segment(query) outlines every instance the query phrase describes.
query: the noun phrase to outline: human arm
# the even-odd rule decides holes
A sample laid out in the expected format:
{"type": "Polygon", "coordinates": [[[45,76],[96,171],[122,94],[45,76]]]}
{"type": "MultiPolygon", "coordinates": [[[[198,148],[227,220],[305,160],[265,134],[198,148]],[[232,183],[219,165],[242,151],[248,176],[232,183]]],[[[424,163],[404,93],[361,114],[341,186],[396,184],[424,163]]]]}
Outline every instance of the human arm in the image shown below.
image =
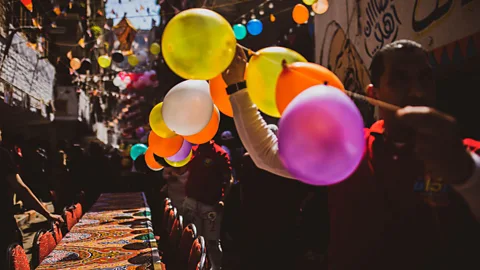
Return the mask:
{"type": "Polygon", "coordinates": [[[459,134],[456,121],[453,117],[440,112],[434,109],[426,107],[407,107],[397,111],[397,117],[406,124],[416,131],[415,149],[416,153],[425,163],[425,167],[431,174],[433,178],[440,179],[445,183],[450,185],[462,196],[469,207],[474,217],[480,222],[480,157],[473,151],[480,150],[480,142],[463,140],[459,134]],[[467,145],[471,149],[465,149],[467,145]]]}
{"type": "Polygon", "coordinates": [[[10,186],[17,195],[24,201],[25,205],[33,209],[51,221],[54,221],[62,223],[64,222],[63,218],[59,215],[54,214],[49,212],[38,199],[28,186],[24,183],[19,174],[9,174],[7,177],[10,186]]]}
{"type": "MultiPolygon", "coordinates": [[[[259,168],[287,178],[293,178],[288,172],[281,162],[278,151],[278,145],[277,138],[273,132],[268,129],[267,124],[256,107],[251,100],[246,88],[237,92],[230,95],[230,100],[233,110],[235,126],[244,146],[249,153],[255,165],[259,168]]],[[[223,77],[228,86],[243,81],[246,63],[246,57],[242,49],[237,46],[237,53],[229,68],[224,72],[223,77]]]]}

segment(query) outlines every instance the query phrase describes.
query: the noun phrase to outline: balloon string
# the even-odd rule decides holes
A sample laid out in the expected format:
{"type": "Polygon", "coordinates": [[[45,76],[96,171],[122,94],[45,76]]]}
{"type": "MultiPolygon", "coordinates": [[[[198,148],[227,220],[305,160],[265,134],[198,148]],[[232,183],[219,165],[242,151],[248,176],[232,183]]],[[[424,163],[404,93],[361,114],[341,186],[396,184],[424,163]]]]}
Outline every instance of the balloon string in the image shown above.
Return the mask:
{"type": "MultiPolygon", "coordinates": [[[[374,106],[378,106],[384,109],[391,111],[396,111],[400,109],[400,107],[396,105],[377,99],[369,97],[365,95],[353,92],[354,91],[346,90],[347,89],[343,90],[348,96],[354,99],[363,101],[369,103],[374,106]]],[[[259,56],[260,54],[242,45],[237,43],[238,46],[244,50],[248,52],[249,55],[254,55],[259,56]]],[[[308,78],[308,79],[312,79],[311,77],[298,71],[295,70],[291,70],[298,73],[302,76],[304,76],[308,78]]],[[[273,63],[278,64],[275,60],[269,58],[268,56],[264,55],[265,59],[267,59],[273,63]]],[[[287,62],[284,59],[281,64],[282,64],[283,68],[288,68],[287,62]]]]}

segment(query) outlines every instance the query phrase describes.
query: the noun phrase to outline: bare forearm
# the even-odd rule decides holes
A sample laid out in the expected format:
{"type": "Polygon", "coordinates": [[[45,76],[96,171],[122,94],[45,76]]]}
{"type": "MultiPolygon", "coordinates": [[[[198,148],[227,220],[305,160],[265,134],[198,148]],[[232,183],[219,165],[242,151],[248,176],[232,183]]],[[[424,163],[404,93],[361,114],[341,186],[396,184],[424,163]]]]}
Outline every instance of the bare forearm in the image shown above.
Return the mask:
{"type": "MultiPolygon", "coordinates": [[[[46,217],[47,217],[51,214],[48,211],[38,199],[30,189],[28,186],[27,186],[22,182],[21,182],[16,185],[15,191],[18,195],[24,202],[27,207],[33,209],[37,212],[46,217]]],[[[19,177],[18,174],[17,177],[19,177]]]]}

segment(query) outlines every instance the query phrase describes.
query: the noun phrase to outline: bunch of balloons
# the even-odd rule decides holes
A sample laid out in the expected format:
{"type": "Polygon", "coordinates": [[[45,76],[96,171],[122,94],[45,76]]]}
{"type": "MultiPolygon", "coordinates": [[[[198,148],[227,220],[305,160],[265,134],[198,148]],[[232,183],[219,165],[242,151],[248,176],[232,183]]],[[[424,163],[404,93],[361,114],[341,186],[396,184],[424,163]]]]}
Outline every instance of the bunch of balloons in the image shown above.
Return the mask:
{"type": "Polygon", "coordinates": [[[163,102],[156,105],[150,113],[149,120],[150,126],[152,130],[149,136],[148,143],[154,154],[165,159],[166,163],[178,168],[185,165],[190,161],[192,154],[192,147],[197,144],[201,144],[209,142],[215,135],[219,127],[220,117],[220,113],[218,109],[214,104],[210,95],[209,85],[206,81],[200,80],[188,80],[178,84],[171,89],[165,97],[163,102]]]}
{"type": "Polygon", "coordinates": [[[131,73],[121,72],[113,79],[113,84],[118,87],[122,90],[127,89],[135,89],[139,90],[143,89],[147,87],[158,87],[158,82],[156,73],[154,70],[150,70],[143,73],[131,73]]]}
{"type": "Polygon", "coordinates": [[[296,52],[282,47],[269,47],[256,52],[250,59],[247,67],[246,80],[250,97],[260,110],[271,116],[280,117],[278,134],[280,158],[291,175],[303,182],[314,185],[332,185],[345,179],[354,171],[362,159],[365,145],[363,131],[363,122],[360,112],[353,102],[344,92],[344,86],[337,76],[328,69],[316,64],[307,62],[305,58],[296,52]]]}

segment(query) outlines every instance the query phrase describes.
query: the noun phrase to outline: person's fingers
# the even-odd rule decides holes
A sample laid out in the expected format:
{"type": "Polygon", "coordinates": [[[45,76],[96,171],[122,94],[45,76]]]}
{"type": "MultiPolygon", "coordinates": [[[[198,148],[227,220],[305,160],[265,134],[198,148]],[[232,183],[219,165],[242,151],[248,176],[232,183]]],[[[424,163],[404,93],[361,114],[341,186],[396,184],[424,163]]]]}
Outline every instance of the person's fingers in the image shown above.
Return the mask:
{"type": "Polygon", "coordinates": [[[428,134],[434,134],[443,135],[446,133],[454,132],[455,123],[455,119],[451,116],[438,111],[432,108],[426,107],[415,107],[409,106],[398,110],[396,113],[397,118],[407,125],[415,129],[420,132],[428,134]]]}

